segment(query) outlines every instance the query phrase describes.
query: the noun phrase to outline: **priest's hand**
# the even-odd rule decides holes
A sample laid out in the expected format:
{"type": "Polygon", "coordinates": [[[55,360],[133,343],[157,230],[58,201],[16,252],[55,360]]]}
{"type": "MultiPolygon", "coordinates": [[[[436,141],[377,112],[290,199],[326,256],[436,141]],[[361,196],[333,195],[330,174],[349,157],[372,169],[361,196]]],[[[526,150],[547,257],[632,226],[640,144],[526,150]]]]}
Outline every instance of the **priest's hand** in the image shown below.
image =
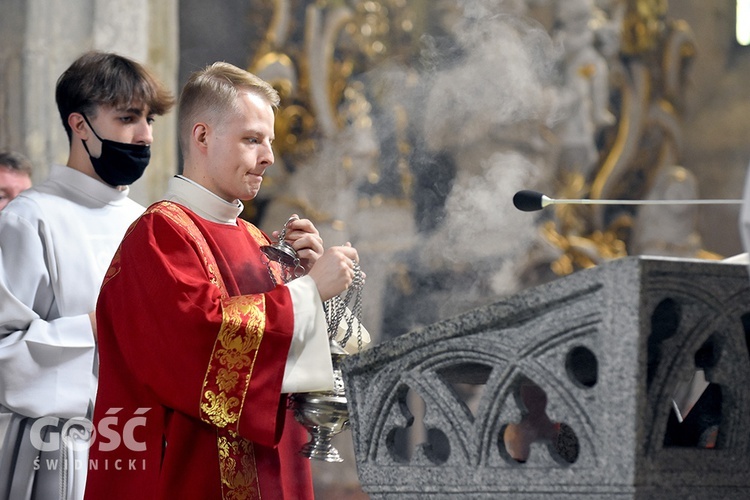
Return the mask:
{"type": "Polygon", "coordinates": [[[357,250],[348,243],[343,246],[337,246],[327,249],[312,267],[309,272],[309,276],[315,281],[319,293],[322,300],[325,301],[341,293],[351,285],[355,275],[354,264],[359,261],[357,250]]]}
{"type": "MultiPolygon", "coordinates": [[[[308,219],[293,219],[288,222],[285,241],[293,247],[297,253],[300,259],[300,263],[304,268],[307,274],[324,252],[323,241],[313,223],[308,219]]],[[[278,238],[278,232],[274,232],[274,236],[278,238]]],[[[296,217],[295,213],[292,217],[296,217]]]]}

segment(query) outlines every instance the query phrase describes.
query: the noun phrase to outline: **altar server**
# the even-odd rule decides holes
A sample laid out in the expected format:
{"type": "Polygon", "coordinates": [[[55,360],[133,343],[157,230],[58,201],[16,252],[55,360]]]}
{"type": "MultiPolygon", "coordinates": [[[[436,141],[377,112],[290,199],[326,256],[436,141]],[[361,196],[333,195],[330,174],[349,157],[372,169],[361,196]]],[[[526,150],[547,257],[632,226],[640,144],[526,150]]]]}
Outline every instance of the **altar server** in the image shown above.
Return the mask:
{"type": "Polygon", "coordinates": [[[82,499],[85,485],[91,412],[97,389],[97,327],[94,313],[97,295],[106,270],[128,226],[141,214],[145,208],[128,198],[128,185],[140,177],[149,162],[153,118],[168,111],[175,99],[139,62],[111,53],[89,52],[77,59],[59,78],[56,89],[57,106],[70,143],[67,164],[51,166],[48,180],[19,194],[0,214],[0,499],[82,499]]]}

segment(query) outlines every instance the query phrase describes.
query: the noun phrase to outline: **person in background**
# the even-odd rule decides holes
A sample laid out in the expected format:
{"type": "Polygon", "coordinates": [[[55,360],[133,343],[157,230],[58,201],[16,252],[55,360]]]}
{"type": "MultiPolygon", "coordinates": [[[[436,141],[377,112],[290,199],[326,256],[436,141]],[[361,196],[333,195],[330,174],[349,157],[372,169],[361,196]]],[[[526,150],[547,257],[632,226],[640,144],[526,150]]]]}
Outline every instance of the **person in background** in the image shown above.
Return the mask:
{"type": "Polygon", "coordinates": [[[183,89],[179,101],[179,133],[185,173],[171,179],[165,199],[151,206],[126,235],[110,266],[97,303],[100,355],[100,388],[94,414],[94,427],[105,426],[116,435],[129,436],[133,418],[139,418],[136,437],[120,445],[93,446],[90,459],[100,467],[89,472],[86,494],[88,500],[201,498],[274,499],[313,500],[310,461],[299,454],[308,434],[287,409],[287,394],[333,389],[333,371],[323,302],[345,291],[353,281],[359,253],[349,244],[327,248],[310,220],[290,217],[284,240],[296,250],[302,275],[284,284],[277,262],[270,263],[260,248],[272,242],[258,228],[239,218],[243,203],[257,196],[265,173],[275,162],[272,147],[278,94],[267,82],[233,65],[219,62],[193,73],[183,89]],[[105,469],[105,463],[134,464],[126,470],[105,469]],[[111,417],[119,409],[117,423],[111,417]]]}
{"type": "Polygon", "coordinates": [[[97,389],[97,331],[94,311],[98,293],[107,267],[128,227],[145,209],[128,198],[128,186],[140,177],[149,162],[153,118],[168,111],[175,101],[170,92],[141,64],[113,53],[89,52],[79,57],[57,80],[56,103],[69,140],[69,153],[66,165],[52,164],[47,180],[21,193],[0,214],[0,499],[82,499],[85,482],[90,434],[90,416],[97,389]]]}
{"type": "Polygon", "coordinates": [[[19,153],[11,151],[0,151],[0,210],[6,207],[10,201],[23,191],[32,186],[32,163],[26,157],[19,153]]]}

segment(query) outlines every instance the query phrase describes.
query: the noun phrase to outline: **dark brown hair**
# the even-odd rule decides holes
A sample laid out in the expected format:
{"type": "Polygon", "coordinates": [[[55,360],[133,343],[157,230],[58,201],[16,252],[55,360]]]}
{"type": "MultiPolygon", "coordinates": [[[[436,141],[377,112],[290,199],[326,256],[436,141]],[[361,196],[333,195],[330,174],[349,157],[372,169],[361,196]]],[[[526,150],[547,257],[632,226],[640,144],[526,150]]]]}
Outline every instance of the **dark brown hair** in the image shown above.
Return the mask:
{"type": "Polygon", "coordinates": [[[70,113],[77,112],[91,116],[95,114],[97,106],[104,105],[116,108],[128,108],[133,105],[148,107],[150,114],[161,115],[167,112],[174,105],[174,97],[144,66],[130,59],[113,53],[90,51],[81,56],[58,78],[56,90],[56,100],[61,119],[69,138],[72,138],[72,131],[67,123],[70,113]]]}

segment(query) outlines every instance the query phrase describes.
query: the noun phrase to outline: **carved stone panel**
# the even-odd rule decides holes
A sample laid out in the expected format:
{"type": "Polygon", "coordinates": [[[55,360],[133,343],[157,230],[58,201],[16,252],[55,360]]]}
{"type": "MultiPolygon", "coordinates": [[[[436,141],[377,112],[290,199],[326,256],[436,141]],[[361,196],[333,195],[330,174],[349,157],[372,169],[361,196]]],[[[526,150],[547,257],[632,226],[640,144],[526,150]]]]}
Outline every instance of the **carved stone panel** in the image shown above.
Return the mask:
{"type": "Polygon", "coordinates": [[[572,275],[391,340],[351,358],[344,365],[358,473],[364,490],[373,498],[596,499],[747,498],[750,493],[750,397],[746,389],[750,376],[747,340],[750,329],[750,284],[745,266],[726,263],[641,257],[623,259],[572,275]]]}

